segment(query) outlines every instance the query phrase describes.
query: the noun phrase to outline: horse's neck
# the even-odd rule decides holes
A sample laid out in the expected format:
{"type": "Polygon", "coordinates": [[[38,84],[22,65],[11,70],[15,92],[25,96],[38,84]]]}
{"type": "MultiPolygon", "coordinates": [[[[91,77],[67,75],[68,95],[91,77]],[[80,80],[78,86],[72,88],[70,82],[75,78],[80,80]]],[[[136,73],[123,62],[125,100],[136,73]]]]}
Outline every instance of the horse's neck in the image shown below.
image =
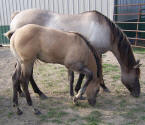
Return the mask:
{"type": "Polygon", "coordinates": [[[131,45],[129,44],[127,38],[123,41],[120,41],[120,43],[117,43],[117,49],[114,49],[113,52],[117,59],[121,67],[121,70],[125,72],[126,72],[130,69],[132,69],[132,68],[135,64],[136,63],[134,55],[132,51],[131,45]]]}

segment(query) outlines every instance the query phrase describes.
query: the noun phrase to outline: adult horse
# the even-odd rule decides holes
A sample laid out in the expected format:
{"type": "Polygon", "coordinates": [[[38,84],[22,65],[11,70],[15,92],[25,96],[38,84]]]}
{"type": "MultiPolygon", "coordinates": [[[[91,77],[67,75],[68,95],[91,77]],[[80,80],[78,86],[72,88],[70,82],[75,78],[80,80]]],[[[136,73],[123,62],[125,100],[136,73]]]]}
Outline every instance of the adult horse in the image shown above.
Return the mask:
{"type": "MultiPolygon", "coordinates": [[[[20,12],[15,16],[11,22],[10,26],[11,30],[15,30],[27,24],[36,24],[44,26],[46,26],[65,31],[74,31],[79,33],[86,37],[90,43],[96,50],[100,55],[108,51],[110,51],[114,54],[118,61],[120,65],[121,69],[121,78],[122,82],[134,97],[138,97],[140,94],[140,84],[139,80],[140,72],[139,65],[140,67],[139,61],[136,61],[130,44],[129,41],[124,33],[108,18],[100,13],[96,11],[85,12],[80,14],[74,15],[65,15],[53,13],[45,10],[33,9],[28,9],[30,10],[25,10],[20,12]]],[[[82,80],[83,76],[82,74],[81,74],[79,79],[82,80]]],[[[76,89],[76,90],[80,88],[79,84],[76,89]]],[[[102,83],[102,87],[106,85],[102,83]]]]}

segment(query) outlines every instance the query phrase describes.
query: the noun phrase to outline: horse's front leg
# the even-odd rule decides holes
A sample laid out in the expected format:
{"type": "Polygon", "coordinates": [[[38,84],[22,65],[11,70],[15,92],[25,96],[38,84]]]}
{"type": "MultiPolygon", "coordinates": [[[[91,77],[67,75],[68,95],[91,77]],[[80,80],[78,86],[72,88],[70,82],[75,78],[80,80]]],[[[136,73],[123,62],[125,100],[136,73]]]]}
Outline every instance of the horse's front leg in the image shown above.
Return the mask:
{"type": "MultiPolygon", "coordinates": [[[[102,88],[104,92],[110,92],[110,91],[106,86],[104,82],[103,76],[102,71],[103,73],[102,62],[102,55],[100,55],[100,61],[101,59],[100,65],[101,63],[100,68],[100,72],[99,73],[102,80],[101,81],[100,85],[102,88]]],[[[77,94],[79,90],[80,90],[82,82],[84,78],[84,74],[80,74],[76,85],[75,87],[75,91],[77,94]]]]}
{"type": "Polygon", "coordinates": [[[93,78],[93,74],[87,67],[83,67],[85,68],[81,69],[80,73],[84,74],[83,73],[86,75],[86,80],[83,86],[79,91],[76,96],[75,96],[73,101],[74,101],[75,104],[77,104],[77,100],[80,99],[80,101],[83,97],[84,92],[85,93],[87,86],[88,88],[89,83],[93,78]]]}
{"type": "Polygon", "coordinates": [[[79,89],[80,91],[81,85],[85,75],[80,73],[79,76],[77,83],[75,87],[75,92],[78,93],[79,89]]]}
{"type": "Polygon", "coordinates": [[[70,84],[70,97],[73,97],[74,95],[73,87],[74,79],[74,72],[72,70],[68,70],[68,77],[70,84]]]}
{"type": "Polygon", "coordinates": [[[104,92],[110,92],[110,91],[106,86],[104,82],[103,75],[102,61],[102,54],[98,55],[100,56],[100,62],[101,60],[100,65],[101,63],[100,68],[99,72],[100,71],[99,73],[101,78],[101,82],[100,85],[102,88],[104,92]]]}

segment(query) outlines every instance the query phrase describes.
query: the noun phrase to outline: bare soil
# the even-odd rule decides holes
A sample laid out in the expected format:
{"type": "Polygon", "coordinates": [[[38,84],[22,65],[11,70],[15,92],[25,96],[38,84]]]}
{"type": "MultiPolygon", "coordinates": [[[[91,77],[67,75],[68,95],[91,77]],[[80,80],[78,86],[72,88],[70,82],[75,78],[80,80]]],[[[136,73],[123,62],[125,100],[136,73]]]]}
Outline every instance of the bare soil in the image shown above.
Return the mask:
{"type": "MultiPolygon", "coordinates": [[[[92,107],[88,105],[87,101],[80,101],[78,106],[74,105],[69,97],[69,88],[67,74],[67,70],[62,66],[58,65],[46,64],[38,62],[35,66],[34,71],[34,76],[38,86],[48,97],[48,99],[44,100],[39,99],[38,95],[34,93],[31,86],[29,87],[32,99],[35,106],[40,110],[42,114],[38,116],[34,114],[31,109],[27,104],[25,98],[19,97],[19,105],[23,112],[21,116],[16,115],[14,108],[12,106],[12,86],[11,77],[14,70],[15,59],[8,48],[0,48],[0,125],[145,125],[145,77],[144,79],[145,73],[145,53],[135,53],[136,58],[141,60],[142,65],[141,68],[141,77],[140,81],[141,85],[141,95],[139,98],[135,98],[130,95],[128,91],[123,85],[120,80],[120,69],[118,64],[114,56],[109,52],[103,55],[103,66],[104,76],[105,82],[109,89],[110,89],[111,93],[105,93],[101,90],[97,98],[97,103],[95,107],[92,107]]],[[[77,80],[78,75],[75,73],[77,80]]]]}

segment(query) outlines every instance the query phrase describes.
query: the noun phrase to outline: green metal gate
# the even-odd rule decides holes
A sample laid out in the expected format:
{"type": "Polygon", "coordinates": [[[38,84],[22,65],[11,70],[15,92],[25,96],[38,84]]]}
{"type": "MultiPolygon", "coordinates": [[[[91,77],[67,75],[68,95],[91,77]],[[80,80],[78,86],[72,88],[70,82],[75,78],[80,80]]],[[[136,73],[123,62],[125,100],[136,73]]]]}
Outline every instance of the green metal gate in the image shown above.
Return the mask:
{"type": "Polygon", "coordinates": [[[5,33],[9,30],[9,26],[7,25],[3,25],[5,26],[0,26],[0,45],[2,45],[9,44],[9,40],[3,35],[5,33]]]}

